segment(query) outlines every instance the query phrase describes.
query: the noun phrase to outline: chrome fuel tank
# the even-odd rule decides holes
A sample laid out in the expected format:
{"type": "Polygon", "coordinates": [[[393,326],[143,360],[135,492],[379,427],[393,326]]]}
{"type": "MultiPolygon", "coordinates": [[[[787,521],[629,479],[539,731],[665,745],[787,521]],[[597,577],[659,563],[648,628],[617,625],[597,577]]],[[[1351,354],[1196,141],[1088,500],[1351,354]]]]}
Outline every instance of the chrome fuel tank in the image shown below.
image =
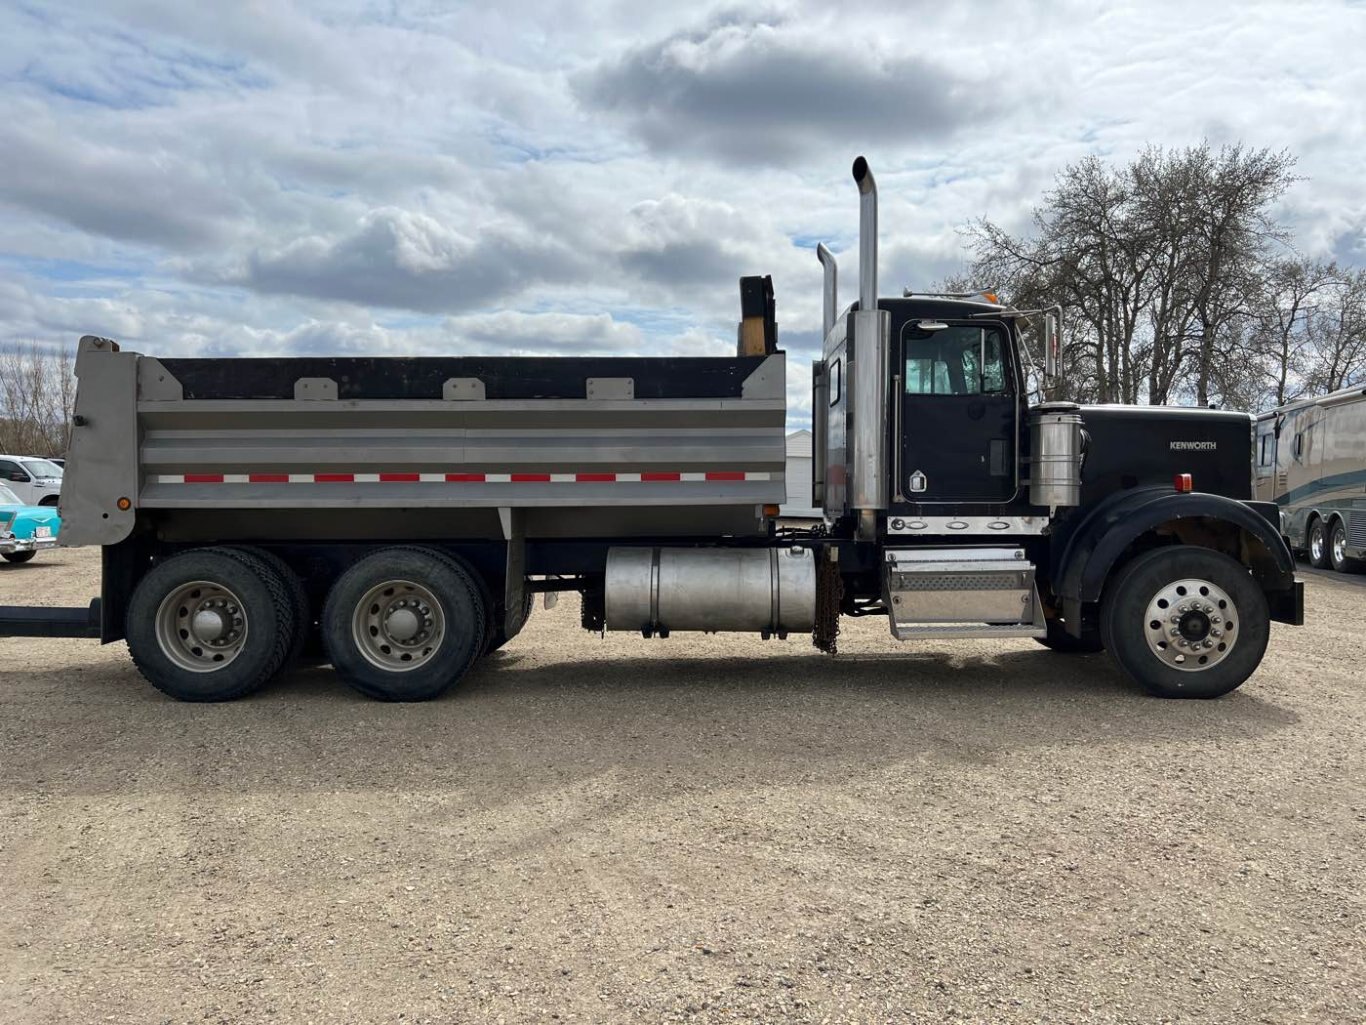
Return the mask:
{"type": "Polygon", "coordinates": [[[816,597],[816,572],[814,552],[806,548],[735,549],[622,547],[609,550],[605,590],[606,629],[666,633],[671,631],[756,632],[767,635],[810,631],[814,624],[816,597]]]}

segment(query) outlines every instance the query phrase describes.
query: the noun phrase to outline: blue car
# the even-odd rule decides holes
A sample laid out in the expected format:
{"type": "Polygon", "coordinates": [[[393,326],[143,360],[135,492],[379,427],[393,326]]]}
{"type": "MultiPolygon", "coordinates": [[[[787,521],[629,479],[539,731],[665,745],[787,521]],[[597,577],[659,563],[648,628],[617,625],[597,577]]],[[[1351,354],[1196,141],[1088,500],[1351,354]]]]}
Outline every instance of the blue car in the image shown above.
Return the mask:
{"type": "Polygon", "coordinates": [[[55,507],[26,505],[4,484],[0,482],[0,557],[11,563],[22,563],[31,560],[39,551],[56,546],[61,520],[55,507]]]}

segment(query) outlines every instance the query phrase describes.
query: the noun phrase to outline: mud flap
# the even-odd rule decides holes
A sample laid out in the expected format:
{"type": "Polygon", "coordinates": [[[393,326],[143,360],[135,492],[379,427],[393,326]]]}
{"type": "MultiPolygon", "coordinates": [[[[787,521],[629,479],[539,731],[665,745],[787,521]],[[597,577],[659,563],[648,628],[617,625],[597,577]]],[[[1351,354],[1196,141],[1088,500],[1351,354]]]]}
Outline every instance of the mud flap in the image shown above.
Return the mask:
{"type": "Polygon", "coordinates": [[[504,633],[510,637],[516,634],[524,624],[528,610],[526,599],[524,510],[518,508],[500,507],[498,511],[501,526],[506,542],[506,556],[502,602],[504,610],[504,633]]]}

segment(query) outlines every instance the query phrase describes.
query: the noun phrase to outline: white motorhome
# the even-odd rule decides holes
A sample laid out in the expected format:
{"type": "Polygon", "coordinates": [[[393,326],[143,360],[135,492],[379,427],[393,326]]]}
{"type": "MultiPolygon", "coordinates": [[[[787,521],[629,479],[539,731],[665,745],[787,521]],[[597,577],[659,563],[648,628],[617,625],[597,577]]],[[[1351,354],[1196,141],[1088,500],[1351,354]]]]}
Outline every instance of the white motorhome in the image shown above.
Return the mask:
{"type": "Polygon", "coordinates": [[[1255,459],[1256,498],[1280,505],[1282,533],[1293,550],[1305,553],[1313,566],[1351,573],[1366,569],[1366,389],[1358,386],[1322,397],[1293,402],[1258,417],[1255,459]]]}

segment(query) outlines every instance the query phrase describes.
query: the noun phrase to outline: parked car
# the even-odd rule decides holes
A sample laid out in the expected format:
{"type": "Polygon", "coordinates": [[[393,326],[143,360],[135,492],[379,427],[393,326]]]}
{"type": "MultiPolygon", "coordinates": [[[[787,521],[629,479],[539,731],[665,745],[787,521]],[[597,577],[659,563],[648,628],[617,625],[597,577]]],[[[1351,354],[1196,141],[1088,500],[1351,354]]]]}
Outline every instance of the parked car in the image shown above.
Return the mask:
{"type": "Polygon", "coordinates": [[[64,471],[65,459],[57,457],[49,457],[48,461],[52,463],[64,471]]]}
{"type": "Polygon", "coordinates": [[[6,484],[23,503],[36,506],[58,506],[64,470],[48,460],[29,456],[0,455],[0,483],[6,484]]]}
{"type": "Polygon", "coordinates": [[[55,505],[33,505],[22,502],[12,489],[0,482],[0,558],[12,563],[28,562],[40,551],[57,546],[61,521],[55,505]]]}

